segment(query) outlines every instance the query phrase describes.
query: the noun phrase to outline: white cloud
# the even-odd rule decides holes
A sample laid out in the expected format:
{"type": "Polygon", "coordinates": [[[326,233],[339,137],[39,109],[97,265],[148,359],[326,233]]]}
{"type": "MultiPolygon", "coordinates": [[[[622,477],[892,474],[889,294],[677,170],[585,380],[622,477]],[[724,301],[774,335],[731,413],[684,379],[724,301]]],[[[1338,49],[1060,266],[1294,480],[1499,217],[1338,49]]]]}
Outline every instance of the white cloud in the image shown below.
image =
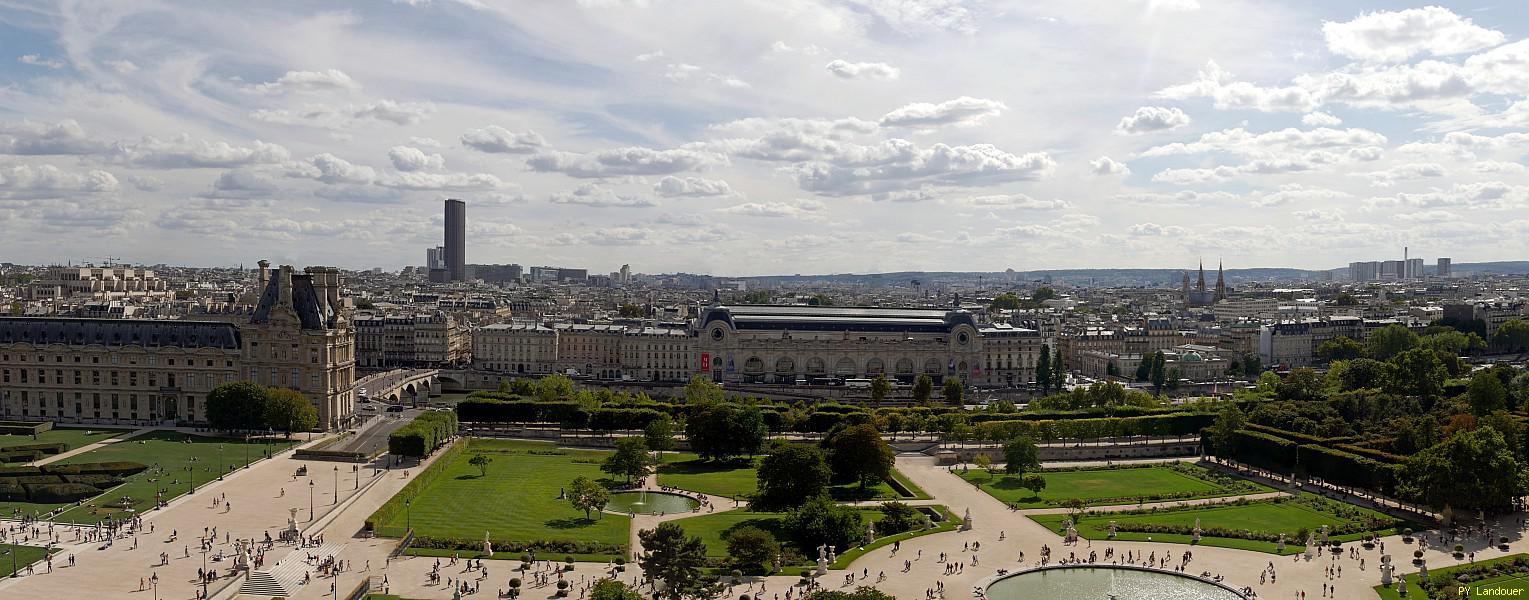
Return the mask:
{"type": "Polygon", "coordinates": [[[1240,127],[1227,130],[1205,133],[1195,142],[1178,142],[1152,147],[1140,154],[1144,157],[1156,157],[1219,152],[1243,156],[1262,156],[1285,155],[1312,150],[1339,151],[1384,146],[1389,142],[1384,135],[1366,129],[1352,128],[1343,130],[1326,128],[1303,130],[1292,128],[1255,134],[1240,127]]]}
{"type": "Polygon", "coordinates": [[[1529,94],[1529,39],[1524,39],[1495,48],[1486,52],[1470,56],[1463,63],[1464,75],[1472,88],[1480,92],[1507,94],[1529,94]]]}
{"type": "Polygon", "coordinates": [[[110,172],[94,169],[83,172],[68,172],[48,164],[35,166],[23,164],[0,166],[0,199],[43,199],[67,197],[80,193],[109,193],[119,191],[119,182],[110,172]]]}
{"type": "Polygon", "coordinates": [[[1024,194],[999,194],[972,197],[962,201],[962,204],[975,208],[998,209],[1043,210],[1059,210],[1071,208],[1071,204],[1060,199],[1044,200],[1034,198],[1024,194]]]}
{"type": "Polygon", "coordinates": [[[1189,125],[1191,121],[1190,117],[1177,107],[1162,107],[1148,106],[1138,108],[1133,115],[1121,118],[1116,127],[1116,131],[1125,134],[1133,135],[1177,129],[1189,125]]]}
{"type": "Polygon", "coordinates": [[[570,192],[555,193],[549,196],[549,202],[555,204],[576,205],[600,208],[610,207],[629,208],[642,208],[658,206],[658,201],[647,196],[618,194],[610,189],[592,184],[584,184],[570,192]]]}
{"type": "Polygon", "coordinates": [[[298,92],[347,90],[359,89],[360,85],[344,72],[337,69],[327,69],[320,71],[289,71],[274,81],[253,85],[248,88],[252,92],[271,95],[298,92]]]}
{"type": "Polygon", "coordinates": [[[1368,178],[1372,185],[1378,187],[1387,187],[1392,186],[1401,181],[1417,179],[1442,177],[1448,174],[1447,169],[1438,163],[1407,163],[1393,166],[1387,169],[1362,173],[1353,173],[1352,175],[1368,178]]]}
{"type": "Polygon", "coordinates": [[[936,104],[928,103],[912,103],[889,112],[880,119],[880,125],[888,127],[934,127],[948,125],[975,125],[988,118],[998,116],[1008,108],[1003,103],[995,100],[964,96],[936,104]]]}
{"type": "Polygon", "coordinates": [[[278,189],[275,179],[265,172],[248,169],[235,169],[223,173],[214,181],[211,192],[203,195],[207,197],[268,197],[278,189]]]}
{"type": "Polygon", "coordinates": [[[889,81],[898,79],[901,73],[900,69],[882,62],[850,62],[837,58],[826,65],[826,69],[835,76],[844,79],[855,79],[889,81]]]}
{"type": "Polygon", "coordinates": [[[138,65],[131,61],[126,59],[109,59],[102,62],[119,74],[126,75],[134,73],[139,69],[138,65]]]}
{"type": "Polygon", "coordinates": [[[388,156],[395,169],[406,172],[429,170],[438,170],[444,167],[444,158],[439,154],[427,153],[417,148],[406,146],[395,146],[389,150],[388,156]]]}
{"type": "Polygon", "coordinates": [[[531,154],[539,151],[547,145],[541,135],[534,131],[514,132],[496,125],[491,125],[481,129],[471,130],[463,134],[459,140],[465,146],[483,152],[513,154],[531,154]]]}
{"type": "Polygon", "coordinates": [[[1235,81],[1232,74],[1224,70],[1215,61],[1208,61],[1206,67],[1200,71],[1194,81],[1165,88],[1155,93],[1154,97],[1178,100],[1197,98],[1211,98],[1218,109],[1253,109],[1266,112],[1310,112],[1322,104],[1309,90],[1298,87],[1266,87],[1242,81],[1235,81]]]}
{"type": "Polygon", "coordinates": [[[899,243],[910,244],[928,244],[940,242],[942,239],[922,233],[913,232],[904,232],[896,235],[894,239],[899,243]]]}
{"type": "Polygon", "coordinates": [[[1126,175],[1130,174],[1130,169],[1125,163],[1116,161],[1107,156],[1100,156],[1099,158],[1089,162],[1091,172],[1096,175],[1126,175]]]}
{"type": "Polygon", "coordinates": [[[1189,235],[1193,232],[1185,227],[1173,225],[1161,225],[1154,223],[1148,222],[1144,223],[1133,224],[1127,227],[1127,234],[1136,237],[1165,237],[1182,238],[1189,235]]]}
{"type": "Polygon", "coordinates": [[[329,153],[321,153],[306,160],[289,165],[289,175],[310,178],[329,184],[365,184],[373,182],[376,178],[376,170],[370,167],[355,164],[329,153]]]}
{"type": "Polygon", "coordinates": [[[527,160],[527,164],[533,171],[546,172],[560,172],[573,177],[586,178],[598,178],[628,175],[660,175],[699,170],[714,166],[727,164],[727,156],[703,150],[682,148],[660,150],[643,147],[626,147],[581,154],[566,152],[553,152],[536,155],[527,160]]]}
{"type": "Polygon", "coordinates": [[[735,193],[726,181],[687,176],[682,177],[670,176],[664,176],[652,189],[664,197],[695,197],[718,196],[730,196],[735,193]]]}
{"type": "Polygon", "coordinates": [[[1500,32],[1475,25],[1470,19],[1460,17],[1448,9],[1436,6],[1394,11],[1366,12],[1347,22],[1324,22],[1322,31],[1328,47],[1333,53],[1355,59],[1371,61],[1400,62],[1424,53],[1436,56],[1446,56],[1482,50],[1502,43],[1506,37],[1500,32]]]}
{"type": "Polygon", "coordinates": [[[556,245],[587,245],[610,246],[649,245],[654,243],[653,237],[654,233],[651,229],[638,227],[606,227],[579,233],[560,233],[549,240],[556,245]]]}
{"type": "Polygon", "coordinates": [[[1198,0],[1148,0],[1148,5],[1149,11],[1191,12],[1201,9],[1201,5],[1198,0]]]}
{"type": "Polygon", "coordinates": [[[876,193],[871,195],[871,200],[877,202],[910,203],[923,202],[936,199],[937,197],[931,190],[925,187],[908,190],[895,190],[876,193]]]}
{"type": "Polygon", "coordinates": [[[118,143],[112,150],[114,160],[137,167],[169,169],[190,168],[231,168],[262,164],[280,164],[290,159],[290,153],[282,146],[255,140],[250,147],[235,146],[223,141],[213,142],[192,138],[188,135],[183,134],[167,139],[146,136],[136,143],[118,143]]]}
{"type": "Polygon", "coordinates": [[[923,150],[903,141],[895,158],[878,155],[870,156],[874,160],[857,161],[854,156],[836,158],[835,163],[815,162],[802,163],[789,169],[802,189],[828,195],[869,194],[899,190],[920,185],[950,185],[973,186],[1046,178],[1054,172],[1056,162],[1045,152],[1013,154],[987,144],[964,146],[948,146],[940,143],[923,150]]]}
{"type": "Polygon", "coordinates": [[[66,67],[67,63],[58,59],[45,58],[37,54],[26,54],[18,57],[18,62],[25,64],[53,69],[62,69],[66,67]]]}
{"type": "Polygon", "coordinates": [[[377,185],[395,189],[420,191],[424,190],[465,192],[494,190],[506,187],[503,181],[495,175],[484,173],[427,172],[425,171],[391,173],[376,180],[377,185]]]}
{"type": "Polygon", "coordinates": [[[1304,125],[1312,127],[1333,127],[1342,123],[1341,119],[1328,113],[1319,111],[1303,115],[1301,122],[1304,125]]]}
{"type": "Polygon", "coordinates": [[[111,149],[109,144],[93,138],[75,120],[68,119],[55,123],[42,123],[31,121],[0,123],[0,154],[25,155],[81,155],[103,153],[111,149]]]}
{"type": "Polygon", "coordinates": [[[772,218],[818,219],[820,211],[824,210],[825,206],[820,202],[809,200],[800,200],[793,202],[751,202],[718,209],[718,212],[742,216],[772,218]]]}
{"type": "Polygon", "coordinates": [[[255,120],[278,124],[322,127],[340,129],[364,122],[386,122],[398,125],[415,125],[431,117],[436,111],[435,104],[428,102],[399,102],[391,100],[379,100],[374,102],[336,106],[317,104],[306,105],[298,109],[262,109],[254,111],[249,116],[255,120]]]}
{"type": "Polygon", "coordinates": [[[972,34],[977,30],[972,9],[976,4],[962,0],[846,0],[893,29],[910,34],[941,32],[972,34]]]}

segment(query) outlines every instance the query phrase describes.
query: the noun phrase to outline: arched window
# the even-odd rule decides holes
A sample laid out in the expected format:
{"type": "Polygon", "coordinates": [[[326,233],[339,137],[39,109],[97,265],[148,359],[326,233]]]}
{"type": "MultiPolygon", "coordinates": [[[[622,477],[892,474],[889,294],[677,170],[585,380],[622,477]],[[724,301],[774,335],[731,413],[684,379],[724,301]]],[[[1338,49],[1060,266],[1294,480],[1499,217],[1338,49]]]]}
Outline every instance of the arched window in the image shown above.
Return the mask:
{"type": "Polygon", "coordinates": [[[807,360],[807,373],[814,374],[820,375],[826,372],[825,362],[820,358],[814,357],[807,360]]]}
{"type": "Polygon", "coordinates": [[[883,361],[878,358],[870,358],[866,364],[866,374],[872,376],[885,373],[885,369],[883,361]]]}
{"type": "Polygon", "coordinates": [[[896,363],[896,373],[901,374],[912,374],[914,371],[914,365],[913,361],[907,358],[901,358],[896,363]]]}
{"type": "Polygon", "coordinates": [[[794,360],[789,357],[783,356],[778,358],[775,364],[775,373],[788,374],[795,372],[794,360]]]}
{"type": "Polygon", "coordinates": [[[762,359],[756,356],[751,356],[744,362],[743,373],[751,375],[759,375],[764,373],[764,364],[762,359]]]}
{"type": "Polygon", "coordinates": [[[853,359],[846,357],[841,357],[836,363],[835,370],[835,374],[839,376],[851,376],[857,373],[856,365],[853,359]]]}
{"type": "Polygon", "coordinates": [[[939,374],[942,369],[939,360],[935,358],[928,358],[924,364],[924,373],[929,374],[939,374]]]}

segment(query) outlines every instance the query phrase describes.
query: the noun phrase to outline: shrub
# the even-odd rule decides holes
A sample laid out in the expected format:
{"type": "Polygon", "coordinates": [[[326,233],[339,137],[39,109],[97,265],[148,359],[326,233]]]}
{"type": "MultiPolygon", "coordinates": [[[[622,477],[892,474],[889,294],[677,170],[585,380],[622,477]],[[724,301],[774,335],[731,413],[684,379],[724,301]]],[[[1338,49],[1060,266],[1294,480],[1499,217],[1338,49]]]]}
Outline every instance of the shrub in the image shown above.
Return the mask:
{"type": "Polygon", "coordinates": [[[428,455],[457,433],[458,427],[457,415],[453,412],[435,411],[427,411],[417,416],[408,424],[391,433],[389,437],[389,452],[400,456],[421,457],[428,455]]]}
{"type": "Polygon", "coordinates": [[[0,479],[0,501],[23,502],[27,501],[26,491],[21,485],[5,479],[0,479]]]}
{"type": "Polygon", "coordinates": [[[56,503],[68,503],[95,496],[100,493],[98,489],[89,485],[73,483],[59,483],[55,484],[26,484],[22,486],[26,489],[28,502],[49,504],[56,503]]]}

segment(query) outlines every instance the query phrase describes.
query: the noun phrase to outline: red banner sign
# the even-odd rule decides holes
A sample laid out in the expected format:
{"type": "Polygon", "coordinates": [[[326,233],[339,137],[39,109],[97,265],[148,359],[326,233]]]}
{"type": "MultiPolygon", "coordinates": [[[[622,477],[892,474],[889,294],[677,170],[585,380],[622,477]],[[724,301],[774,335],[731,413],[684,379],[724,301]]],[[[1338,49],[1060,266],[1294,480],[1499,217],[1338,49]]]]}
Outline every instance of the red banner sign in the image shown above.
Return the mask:
{"type": "Polygon", "coordinates": [[[702,353],[700,360],[700,370],[704,372],[710,370],[710,358],[709,353],[702,353]]]}

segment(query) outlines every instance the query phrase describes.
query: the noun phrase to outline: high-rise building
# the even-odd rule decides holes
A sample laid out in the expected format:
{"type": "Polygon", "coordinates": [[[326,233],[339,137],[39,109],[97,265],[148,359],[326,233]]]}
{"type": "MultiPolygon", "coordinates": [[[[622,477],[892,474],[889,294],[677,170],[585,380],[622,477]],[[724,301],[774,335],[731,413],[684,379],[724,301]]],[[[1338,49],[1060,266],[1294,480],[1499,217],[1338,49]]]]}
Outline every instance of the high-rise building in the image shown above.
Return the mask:
{"type": "Polygon", "coordinates": [[[466,281],[465,236],[466,223],[465,208],[465,202],[457,199],[447,199],[444,204],[445,212],[445,232],[444,259],[449,281],[466,281]]]}
{"type": "Polygon", "coordinates": [[[1370,281],[1380,278],[1381,263],[1377,261],[1362,261],[1360,262],[1351,262],[1349,266],[1350,280],[1358,282],[1370,281]]]}
{"type": "Polygon", "coordinates": [[[426,260],[425,267],[430,270],[439,269],[445,269],[445,250],[443,246],[439,246],[426,249],[426,260]]]}
{"type": "Polygon", "coordinates": [[[1415,279],[1422,278],[1424,269],[1423,259],[1419,258],[1408,258],[1405,262],[1406,279],[1415,279]]]}
{"type": "Polygon", "coordinates": [[[1441,257],[1437,259],[1436,274],[1439,277],[1451,277],[1452,273],[1452,258],[1441,257]]]}

